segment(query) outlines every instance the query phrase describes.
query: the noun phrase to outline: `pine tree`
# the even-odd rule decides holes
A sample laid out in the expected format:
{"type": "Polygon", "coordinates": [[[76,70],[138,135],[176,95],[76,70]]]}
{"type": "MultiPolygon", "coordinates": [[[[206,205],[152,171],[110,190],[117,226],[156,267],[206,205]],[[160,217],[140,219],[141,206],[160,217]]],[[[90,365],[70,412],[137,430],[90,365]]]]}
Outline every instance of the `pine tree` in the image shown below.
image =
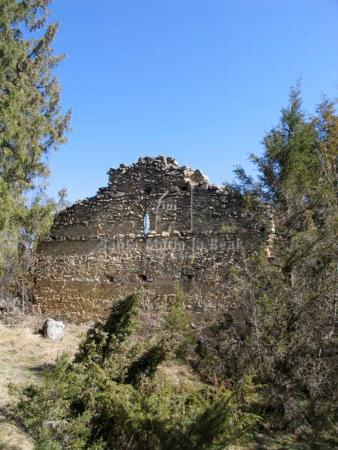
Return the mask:
{"type": "Polygon", "coordinates": [[[70,117],[70,113],[62,114],[60,103],[60,86],[52,71],[63,57],[53,55],[52,43],[58,28],[57,24],[47,24],[48,8],[51,0],[0,0],[0,199],[1,203],[0,214],[0,237],[2,241],[13,241],[13,246],[17,245],[19,236],[24,240],[33,238],[44,230],[50,219],[52,204],[46,200],[44,193],[44,182],[49,173],[46,156],[51,149],[57,149],[60,144],[64,143],[70,117]]]}
{"type": "Polygon", "coordinates": [[[272,255],[268,256],[264,251],[248,260],[245,270],[237,279],[237,296],[254,317],[252,338],[243,345],[241,360],[241,369],[250,365],[269,388],[270,407],[282,414],[283,420],[279,423],[295,427],[306,424],[311,439],[318,439],[321,434],[326,433],[334,414],[334,403],[336,396],[336,384],[334,374],[337,369],[336,357],[337,347],[336,319],[337,301],[336,293],[337,269],[336,247],[337,217],[336,159],[338,144],[338,120],[333,103],[325,100],[319,107],[315,116],[307,119],[302,110],[299,89],[292,89],[289,106],[283,109],[280,122],[264,139],[264,155],[252,157],[259,169],[259,178],[256,183],[241,170],[237,172],[240,179],[239,188],[244,196],[251,195],[268,204],[273,214],[275,226],[272,255]]]}

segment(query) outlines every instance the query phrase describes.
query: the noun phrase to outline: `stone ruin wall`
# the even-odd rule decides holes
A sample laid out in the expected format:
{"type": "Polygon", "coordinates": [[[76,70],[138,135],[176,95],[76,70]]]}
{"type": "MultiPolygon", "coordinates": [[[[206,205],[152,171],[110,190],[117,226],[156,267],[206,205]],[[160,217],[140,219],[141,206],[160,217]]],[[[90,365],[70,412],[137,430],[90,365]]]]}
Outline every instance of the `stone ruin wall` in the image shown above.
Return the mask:
{"type": "Polygon", "coordinates": [[[35,301],[42,311],[56,317],[82,321],[105,316],[111,307],[112,301],[141,288],[146,294],[143,298],[145,308],[157,311],[165,307],[173,293],[175,284],[179,283],[188,294],[190,307],[198,314],[206,314],[224,308],[229,270],[235,264],[239,264],[244,255],[256,248],[267,236],[267,217],[262,207],[254,215],[246,213],[242,206],[242,198],[233,191],[210,184],[200,171],[178,166],[174,159],[162,156],[155,158],[140,158],[138,162],[130,166],[121,165],[118,169],[110,169],[108,187],[100,188],[96,196],[77,203],[58,214],[48,237],[39,244],[35,280],[35,301]],[[146,214],[151,222],[148,235],[144,225],[146,214]]]}

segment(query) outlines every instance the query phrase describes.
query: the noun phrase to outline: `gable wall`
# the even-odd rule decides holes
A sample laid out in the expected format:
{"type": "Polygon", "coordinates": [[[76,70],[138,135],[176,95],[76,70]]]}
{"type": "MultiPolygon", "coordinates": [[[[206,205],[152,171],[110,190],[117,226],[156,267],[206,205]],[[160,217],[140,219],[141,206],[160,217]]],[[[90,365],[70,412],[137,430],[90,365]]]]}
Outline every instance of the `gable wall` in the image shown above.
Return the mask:
{"type": "Polygon", "coordinates": [[[261,209],[254,215],[249,215],[242,207],[240,197],[233,192],[210,185],[200,172],[178,166],[172,158],[159,157],[154,159],[144,158],[128,168],[123,165],[109,172],[110,183],[107,188],[101,188],[96,196],[74,205],[57,216],[49,236],[39,244],[35,289],[35,300],[43,312],[59,317],[83,321],[103,316],[108,312],[112,301],[141,288],[147,292],[148,308],[164,308],[177,282],[188,291],[192,309],[201,312],[223,309],[226,295],[228,270],[232,265],[239,264],[243,255],[254,250],[266,238],[267,230],[265,213],[261,209]],[[145,237],[143,226],[144,217],[147,212],[150,219],[150,233],[145,237]]]}

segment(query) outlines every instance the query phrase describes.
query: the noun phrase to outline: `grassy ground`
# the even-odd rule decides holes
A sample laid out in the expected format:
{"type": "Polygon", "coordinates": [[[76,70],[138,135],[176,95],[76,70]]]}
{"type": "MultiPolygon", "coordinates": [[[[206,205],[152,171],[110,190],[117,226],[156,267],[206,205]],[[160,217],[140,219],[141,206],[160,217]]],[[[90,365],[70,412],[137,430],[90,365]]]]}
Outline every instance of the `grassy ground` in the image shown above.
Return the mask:
{"type": "Polygon", "coordinates": [[[72,324],[66,324],[65,336],[62,341],[56,342],[43,338],[38,332],[43,323],[43,318],[27,316],[23,317],[17,316],[7,320],[6,324],[0,321],[0,450],[33,450],[33,444],[32,439],[7,417],[8,404],[16,399],[11,397],[8,388],[9,384],[23,384],[39,382],[43,370],[55,361],[57,357],[64,353],[73,354],[76,350],[79,342],[86,328],[85,326],[79,326],[72,324]]]}

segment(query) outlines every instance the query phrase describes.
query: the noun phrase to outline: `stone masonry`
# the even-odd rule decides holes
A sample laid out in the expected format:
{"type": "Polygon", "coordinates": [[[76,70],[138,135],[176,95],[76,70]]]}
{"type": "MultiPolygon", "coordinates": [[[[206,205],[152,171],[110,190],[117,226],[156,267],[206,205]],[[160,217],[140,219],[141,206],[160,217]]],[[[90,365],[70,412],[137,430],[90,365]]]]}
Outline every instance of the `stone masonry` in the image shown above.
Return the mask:
{"type": "Polygon", "coordinates": [[[119,168],[110,170],[108,187],[100,188],[96,196],[74,204],[57,215],[48,237],[39,244],[35,277],[35,301],[42,311],[55,317],[81,321],[105,316],[113,301],[140,288],[147,294],[143,296],[145,308],[157,310],[165,307],[173,293],[176,284],[180,284],[188,294],[189,306],[197,313],[203,314],[224,308],[229,270],[235,264],[239,264],[244,255],[253,251],[267,236],[266,214],[262,208],[254,214],[246,212],[240,195],[233,190],[212,185],[200,171],[178,166],[173,158],[161,156],[154,158],[145,157],[129,167],[121,164],[119,168]]]}

